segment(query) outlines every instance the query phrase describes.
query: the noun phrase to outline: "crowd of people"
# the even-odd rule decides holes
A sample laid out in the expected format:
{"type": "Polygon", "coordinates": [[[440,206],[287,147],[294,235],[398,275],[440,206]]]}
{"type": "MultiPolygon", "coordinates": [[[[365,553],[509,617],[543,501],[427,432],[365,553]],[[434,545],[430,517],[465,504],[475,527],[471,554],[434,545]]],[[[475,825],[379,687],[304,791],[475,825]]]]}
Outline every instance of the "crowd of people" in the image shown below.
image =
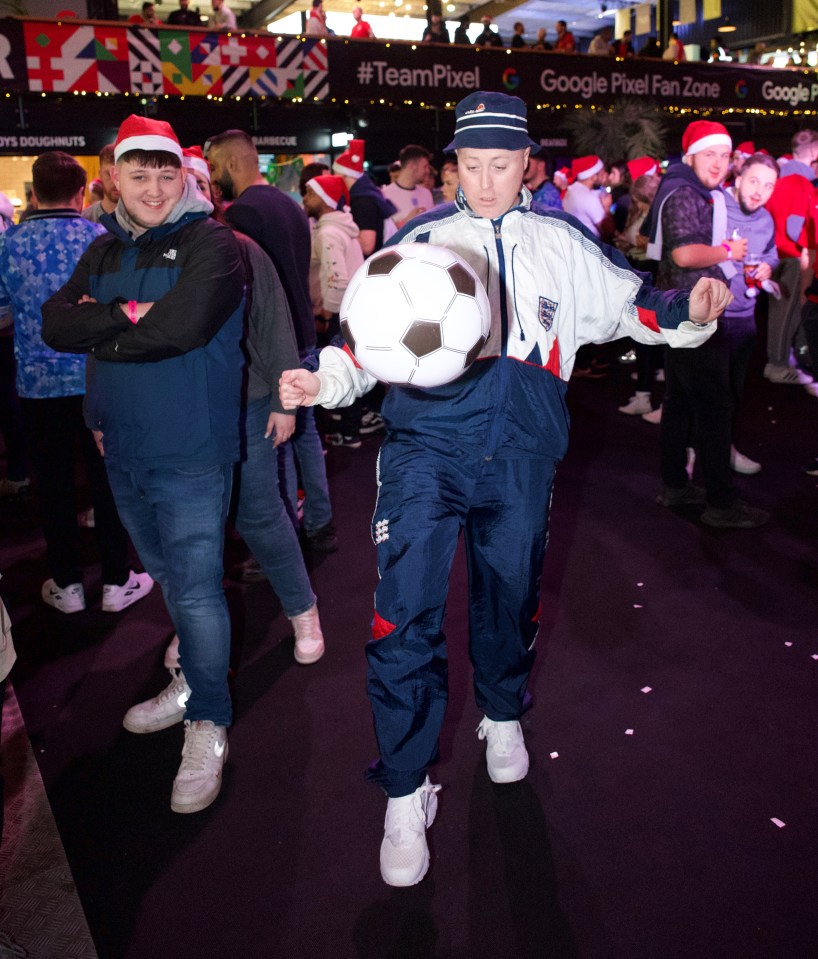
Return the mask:
{"type": "Polygon", "coordinates": [[[174,633],[164,658],[171,680],[156,696],[127,710],[122,723],[136,735],[184,724],[184,746],[170,801],[176,813],[197,813],[217,799],[228,749],[230,621],[222,583],[227,515],[252,554],[242,573],[269,580],[294,631],[294,659],[304,666],[319,662],[326,645],[304,555],[338,550],[324,456],[325,446],[361,447],[361,436],[384,432],[372,529],[378,568],[367,676],[379,754],[368,775],[389,797],[380,862],[384,882],[402,887],[421,881],[430,863],[425,834],[435,816],[438,786],[430,782],[447,701],[444,614],[448,574],[459,535],[464,534],[470,572],[470,650],[489,777],[500,784],[524,778],[529,761],[519,721],[533,660],[553,476],[569,441],[565,397],[570,376],[605,376],[596,345],[629,337],[620,359],[634,364],[635,393],[619,410],[660,424],[657,503],[671,510],[697,511],[705,526],[754,529],[771,518],[739,497],[732,474],[756,474],[763,466],[740,452],[740,405],[761,301],[769,304],[766,379],[780,388],[818,389],[803,364],[818,353],[818,189],[818,131],[800,130],[788,156],[775,159],[751,142],[734,145],[724,125],[700,119],[687,125],[678,161],[645,156],[607,163],[597,155],[578,156],[549,176],[550,155],[529,137],[525,104],[516,97],[481,90],[462,99],[438,175],[433,153],[418,143],[404,146],[382,187],[370,176],[364,139],[353,139],[331,165],[314,163],[303,169],[300,205],[263,177],[254,140],[243,130],[227,130],[184,149],[167,122],[131,115],[99,157],[98,198],[88,204],[85,169],[65,152],[46,152],[33,163],[32,213],[0,234],[1,403],[7,469],[0,495],[11,500],[34,486],[41,505],[48,571],[41,600],[65,616],[86,609],[76,507],[74,443],[82,450],[103,574],[102,610],[118,614],[160,585],[174,633]],[[356,270],[385,244],[427,242],[459,252],[485,287],[492,310],[491,332],[477,362],[456,382],[426,391],[380,386],[357,365],[339,337],[342,296],[356,270]],[[145,572],[130,568],[129,536],[145,572]],[[651,396],[661,380],[665,399],[654,409],[651,396]]]}
{"type": "MultiPolygon", "coordinates": [[[[421,38],[424,43],[450,43],[486,47],[509,47],[516,50],[546,51],[560,53],[581,53],[582,42],[569,30],[566,20],[557,20],[550,38],[548,27],[539,27],[533,40],[526,38],[526,26],[520,21],[514,22],[512,36],[506,43],[489,14],[480,17],[481,31],[471,40],[469,34],[471,20],[468,14],[461,16],[451,37],[442,14],[431,12],[421,38]]],[[[634,46],[632,30],[625,30],[621,38],[615,39],[613,27],[605,25],[589,41],[585,52],[591,55],[624,58],[639,56],[683,62],[686,58],[684,46],[675,32],[670,35],[667,45],[663,48],[655,36],[649,36],[637,52],[634,46]]],[[[223,0],[212,0],[210,14],[201,14],[199,7],[191,8],[189,0],[178,0],[179,7],[168,15],[166,23],[172,26],[207,27],[212,30],[234,30],[237,26],[236,15],[223,0]]],[[[327,24],[327,14],[323,0],[311,0],[311,5],[305,13],[304,34],[311,37],[332,37],[335,33],[327,24]]],[[[356,5],[352,10],[353,21],[348,36],[354,39],[377,39],[373,27],[365,20],[362,7],[356,5]]],[[[141,13],[133,15],[128,22],[157,27],[162,22],[157,16],[154,3],[147,0],[141,6],[141,13]]],[[[709,62],[731,60],[731,56],[718,39],[714,38],[705,57],[709,62]]]]}

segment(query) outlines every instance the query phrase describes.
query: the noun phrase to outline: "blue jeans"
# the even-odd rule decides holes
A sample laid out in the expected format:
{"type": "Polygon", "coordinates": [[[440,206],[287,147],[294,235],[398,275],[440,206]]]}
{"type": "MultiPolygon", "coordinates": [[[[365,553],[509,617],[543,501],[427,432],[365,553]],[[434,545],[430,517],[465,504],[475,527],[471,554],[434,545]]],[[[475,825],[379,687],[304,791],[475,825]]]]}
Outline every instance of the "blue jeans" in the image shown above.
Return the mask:
{"type": "Polygon", "coordinates": [[[218,465],[187,470],[168,468],[119,469],[114,463],[106,462],[109,478],[119,514],[147,571],[161,585],[168,610],[180,641],[180,664],[191,690],[184,718],[191,720],[210,720],[220,726],[230,726],[232,712],[227,680],[230,651],[230,618],[222,585],[224,531],[232,484],[233,464],[218,465]]]}
{"type": "Polygon", "coordinates": [[[279,448],[279,466],[285,504],[293,524],[297,527],[296,517],[298,480],[295,459],[301,475],[302,488],[305,492],[303,527],[307,533],[316,531],[332,522],[332,514],[323,449],[316,425],[314,408],[301,406],[297,411],[295,432],[291,440],[279,448]]]}
{"type": "Polygon", "coordinates": [[[285,508],[279,488],[277,473],[277,455],[271,439],[265,439],[264,434],[269,414],[269,401],[267,397],[248,403],[246,415],[246,458],[237,468],[238,499],[235,526],[263,570],[279,599],[286,616],[293,617],[309,610],[316,601],[305,566],[297,535],[285,508]]]}

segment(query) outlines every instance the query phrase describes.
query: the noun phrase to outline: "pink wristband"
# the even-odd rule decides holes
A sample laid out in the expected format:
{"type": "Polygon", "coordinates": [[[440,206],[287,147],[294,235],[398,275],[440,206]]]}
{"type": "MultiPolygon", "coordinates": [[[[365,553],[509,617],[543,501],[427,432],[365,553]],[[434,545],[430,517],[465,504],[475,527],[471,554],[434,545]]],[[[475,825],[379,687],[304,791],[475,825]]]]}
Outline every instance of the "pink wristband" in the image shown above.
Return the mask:
{"type": "Polygon", "coordinates": [[[725,242],[721,244],[723,248],[727,251],[727,259],[732,261],[733,255],[732,250],[728,243],[725,242]]]}
{"type": "Polygon", "coordinates": [[[137,324],[139,320],[137,309],[137,301],[130,300],[127,305],[128,309],[128,318],[132,324],[137,324]]]}

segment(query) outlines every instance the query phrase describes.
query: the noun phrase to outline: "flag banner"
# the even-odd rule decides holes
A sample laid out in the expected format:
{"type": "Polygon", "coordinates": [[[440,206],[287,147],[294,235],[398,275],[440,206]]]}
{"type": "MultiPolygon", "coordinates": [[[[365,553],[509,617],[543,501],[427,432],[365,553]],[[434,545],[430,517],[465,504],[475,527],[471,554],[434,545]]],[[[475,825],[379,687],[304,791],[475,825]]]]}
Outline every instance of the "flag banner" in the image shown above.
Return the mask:
{"type": "Polygon", "coordinates": [[[75,21],[67,22],[9,18],[0,20],[0,90],[51,93],[79,92],[126,93],[144,96],[266,97],[295,101],[345,101],[451,107],[469,92],[480,89],[501,90],[521,96],[532,109],[607,108],[624,96],[654,99],[662,108],[720,112],[755,110],[783,114],[814,110],[818,107],[818,75],[812,70],[792,71],[729,64],[677,63],[637,58],[623,60],[455,46],[433,47],[406,42],[351,41],[341,37],[322,39],[234,33],[75,21]]]}
{"type": "Polygon", "coordinates": [[[136,94],[150,96],[263,96],[289,99],[306,98],[319,101],[329,96],[327,43],[320,40],[195,30],[68,21],[0,19],[0,89],[49,93],[94,92],[136,94]]]}

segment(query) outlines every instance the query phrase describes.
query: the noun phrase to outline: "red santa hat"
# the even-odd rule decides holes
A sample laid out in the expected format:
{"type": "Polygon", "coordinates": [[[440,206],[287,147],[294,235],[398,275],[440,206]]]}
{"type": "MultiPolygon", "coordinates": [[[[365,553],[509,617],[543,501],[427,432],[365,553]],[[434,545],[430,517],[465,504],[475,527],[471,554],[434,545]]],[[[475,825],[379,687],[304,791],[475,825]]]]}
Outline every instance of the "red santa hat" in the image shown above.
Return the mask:
{"type": "Polygon", "coordinates": [[[689,124],[682,137],[682,147],[685,155],[691,156],[705,149],[720,146],[732,150],[732,140],[726,128],[720,123],[700,119],[689,124]]]}
{"type": "Polygon", "coordinates": [[[363,175],[364,170],[363,166],[365,147],[364,141],[359,139],[353,139],[348,143],[347,150],[343,153],[334,161],[332,169],[337,174],[352,177],[356,179],[363,175]]]}
{"type": "Polygon", "coordinates": [[[571,169],[572,177],[576,180],[584,180],[591,177],[603,169],[603,164],[600,158],[596,155],[588,155],[583,157],[577,158],[572,161],[571,169]]]}
{"type": "Polygon", "coordinates": [[[182,167],[202,174],[209,182],[211,178],[210,168],[208,163],[205,159],[201,147],[195,145],[191,147],[183,148],[182,167]]]}
{"type": "Polygon", "coordinates": [[[736,146],[736,152],[741,154],[746,158],[748,158],[756,153],[756,151],[754,143],[750,141],[745,141],[736,146]]]}
{"type": "Polygon", "coordinates": [[[634,182],[641,176],[655,176],[659,174],[659,165],[656,160],[648,156],[643,156],[626,162],[627,167],[632,181],[634,182]]]}
{"type": "Polygon", "coordinates": [[[350,200],[348,191],[342,176],[331,174],[324,174],[307,181],[306,187],[311,190],[323,200],[326,205],[335,210],[341,210],[350,200]]]}
{"type": "Polygon", "coordinates": [[[135,115],[130,115],[120,126],[115,144],[114,158],[117,162],[123,154],[133,150],[156,152],[160,151],[170,153],[182,160],[182,149],[178,139],[170,125],[166,122],[135,115]]]}

